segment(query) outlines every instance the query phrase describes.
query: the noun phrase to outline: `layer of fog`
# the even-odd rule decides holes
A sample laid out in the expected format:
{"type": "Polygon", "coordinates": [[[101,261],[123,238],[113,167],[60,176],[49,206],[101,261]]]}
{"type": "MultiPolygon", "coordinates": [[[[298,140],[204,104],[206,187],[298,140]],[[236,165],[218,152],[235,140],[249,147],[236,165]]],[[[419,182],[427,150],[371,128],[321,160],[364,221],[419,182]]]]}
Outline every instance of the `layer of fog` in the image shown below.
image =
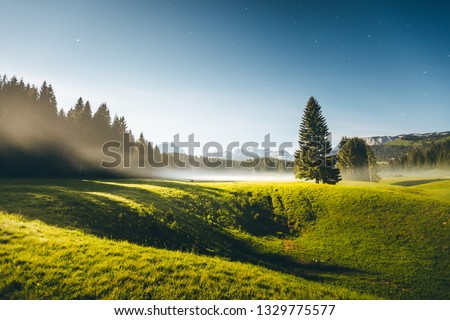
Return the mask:
{"type": "Polygon", "coordinates": [[[407,169],[403,170],[384,170],[379,172],[379,176],[382,178],[425,178],[446,179],[450,179],[450,170],[434,169],[407,169]]]}
{"type": "Polygon", "coordinates": [[[293,173],[289,174],[259,173],[250,173],[246,174],[241,171],[241,172],[230,169],[228,173],[225,168],[225,170],[218,172],[212,172],[213,169],[201,170],[203,171],[197,170],[193,171],[187,170],[186,171],[180,170],[163,170],[157,177],[161,178],[177,180],[204,181],[281,181],[294,181],[296,180],[293,173]]]}

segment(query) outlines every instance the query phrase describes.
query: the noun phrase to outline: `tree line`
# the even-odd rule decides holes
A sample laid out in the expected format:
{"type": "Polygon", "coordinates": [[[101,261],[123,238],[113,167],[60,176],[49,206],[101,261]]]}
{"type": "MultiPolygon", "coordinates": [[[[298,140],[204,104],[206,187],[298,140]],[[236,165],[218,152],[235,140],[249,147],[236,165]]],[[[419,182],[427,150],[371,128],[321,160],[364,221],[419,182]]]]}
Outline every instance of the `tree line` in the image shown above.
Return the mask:
{"type": "Polygon", "coordinates": [[[52,85],[45,82],[39,87],[35,86],[13,77],[9,79],[4,75],[0,80],[0,131],[3,138],[0,143],[0,175],[5,176],[56,176],[96,174],[107,175],[111,173],[100,169],[97,164],[100,156],[95,150],[99,150],[104,141],[111,139],[119,139],[127,129],[125,118],[115,115],[112,120],[108,106],[103,102],[94,113],[89,101],[85,101],[81,98],[66,112],[62,109],[57,110],[57,102],[52,85]]]}
{"type": "MultiPolygon", "coordinates": [[[[0,177],[33,176],[48,176],[52,177],[73,176],[164,176],[164,169],[180,169],[176,163],[177,159],[189,164],[194,157],[189,155],[176,156],[162,152],[157,145],[147,140],[142,133],[137,138],[128,127],[124,117],[116,115],[112,117],[107,104],[103,103],[94,110],[88,100],[84,101],[81,96],[72,107],[65,112],[63,108],[58,108],[56,97],[52,85],[45,82],[39,87],[31,85],[16,77],[8,78],[4,75],[0,80],[0,154],[0,177]],[[113,169],[104,168],[99,165],[106,159],[101,149],[106,141],[123,141],[125,133],[134,147],[130,148],[130,168],[124,169],[123,165],[113,169]],[[166,168],[158,169],[151,165],[152,161],[156,163],[167,163],[166,168]],[[151,160],[143,165],[140,164],[143,152],[151,160]]],[[[291,162],[277,159],[261,159],[254,163],[243,163],[239,161],[223,159],[215,171],[231,168],[255,172],[285,173],[292,171],[291,162]]],[[[117,150],[124,158],[128,150],[124,150],[123,145],[117,150]]],[[[205,161],[201,161],[200,169],[205,169],[205,161]]],[[[193,169],[188,166],[184,170],[193,169]]]]}
{"type": "Polygon", "coordinates": [[[411,148],[406,154],[389,160],[388,168],[391,169],[440,169],[450,169],[450,139],[446,140],[437,142],[433,142],[417,147],[411,148]]]}
{"type": "Polygon", "coordinates": [[[410,151],[413,147],[409,145],[393,145],[385,144],[383,145],[374,145],[370,146],[371,149],[375,156],[378,161],[387,162],[392,159],[401,157],[410,151]]]}

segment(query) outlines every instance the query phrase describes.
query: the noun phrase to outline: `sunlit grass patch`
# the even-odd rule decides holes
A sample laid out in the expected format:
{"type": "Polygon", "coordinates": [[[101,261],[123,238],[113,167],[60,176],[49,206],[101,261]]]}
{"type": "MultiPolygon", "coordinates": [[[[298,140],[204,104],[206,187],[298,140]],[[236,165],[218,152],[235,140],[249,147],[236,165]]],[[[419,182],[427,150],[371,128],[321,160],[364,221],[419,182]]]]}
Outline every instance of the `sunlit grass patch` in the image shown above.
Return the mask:
{"type": "Polygon", "coordinates": [[[148,191],[153,192],[161,196],[169,198],[174,197],[178,197],[176,198],[182,197],[188,195],[188,193],[182,190],[161,186],[152,185],[151,183],[148,184],[144,183],[140,184],[132,183],[123,183],[115,182],[107,181],[109,182],[101,181],[91,181],[95,183],[110,185],[122,187],[139,189],[148,191]]]}
{"type": "Polygon", "coordinates": [[[88,194],[96,196],[104,197],[113,201],[119,202],[124,204],[131,208],[132,209],[137,211],[140,215],[153,214],[153,213],[155,209],[153,205],[153,204],[144,205],[130,199],[109,193],[101,192],[85,192],[88,194]]]}

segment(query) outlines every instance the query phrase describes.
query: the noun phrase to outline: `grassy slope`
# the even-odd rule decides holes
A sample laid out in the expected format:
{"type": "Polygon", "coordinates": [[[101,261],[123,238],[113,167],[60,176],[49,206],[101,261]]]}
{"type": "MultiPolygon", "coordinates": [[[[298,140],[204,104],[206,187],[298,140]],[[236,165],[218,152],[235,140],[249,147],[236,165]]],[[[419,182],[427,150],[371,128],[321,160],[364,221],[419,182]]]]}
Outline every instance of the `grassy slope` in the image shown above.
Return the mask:
{"type": "Polygon", "coordinates": [[[444,142],[450,139],[449,135],[445,137],[435,138],[425,138],[417,140],[407,140],[401,139],[393,141],[388,142],[384,145],[393,146],[406,146],[419,147],[423,146],[432,142],[437,143],[444,142]]]}
{"type": "Polygon", "coordinates": [[[190,183],[171,181],[73,181],[51,180],[47,181],[3,181],[0,185],[0,211],[19,214],[27,220],[20,220],[15,215],[5,214],[1,216],[1,266],[0,295],[5,298],[317,298],[449,298],[449,235],[447,222],[450,210],[450,181],[435,181],[408,186],[401,185],[369,184],[334,186],[318,186],[306,183],[190,183]],[[174,250],[190,251],[198,254],[184,253],[174,250]]]}
{"type": "Polygon", "coordinates": [[[94,299],[98,298],[113,299],[254,299],[337,298],[358,298],[357,293],[350,290],[323,285],[252,265],[199,256],[192,254],[144,247],[133,244],[102,239],[79,232],[52,227],[36,221],[28,222],[16,216],[0,214],[2,252],[1,259],[1,298],[36,299],[94,299]]]}

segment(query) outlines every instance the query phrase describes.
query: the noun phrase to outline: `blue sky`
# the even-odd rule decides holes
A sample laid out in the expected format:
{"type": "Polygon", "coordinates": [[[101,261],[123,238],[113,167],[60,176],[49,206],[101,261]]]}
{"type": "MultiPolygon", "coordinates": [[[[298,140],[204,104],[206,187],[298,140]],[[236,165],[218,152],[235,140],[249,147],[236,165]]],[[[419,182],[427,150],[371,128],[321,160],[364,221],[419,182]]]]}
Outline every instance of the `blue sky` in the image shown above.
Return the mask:
{"type": "Polygon", "coordinates": [[[291,141],[297,144],[297,133],[304,106],[312,94],[321,104],[335,143],[342,135],[353,136],[394,135],[404,133],[450,130],[450,3],[446,1],[10,1],[0,0],[2,15],[0,34],[0,74],[21,76],[28,82],[39,84],[46,80],[54,86],[59,106],[67,111],[81,95],[95,107],[106,101],[112,113],[123,114],[134,133],[142,131],[148,139],[159,142],[171,140],[178,132],[183,141],[192,132],[201,143],[214,140],[226,144],[232,141],[261,141],[268,132],[275,142],[291,141]]]}

